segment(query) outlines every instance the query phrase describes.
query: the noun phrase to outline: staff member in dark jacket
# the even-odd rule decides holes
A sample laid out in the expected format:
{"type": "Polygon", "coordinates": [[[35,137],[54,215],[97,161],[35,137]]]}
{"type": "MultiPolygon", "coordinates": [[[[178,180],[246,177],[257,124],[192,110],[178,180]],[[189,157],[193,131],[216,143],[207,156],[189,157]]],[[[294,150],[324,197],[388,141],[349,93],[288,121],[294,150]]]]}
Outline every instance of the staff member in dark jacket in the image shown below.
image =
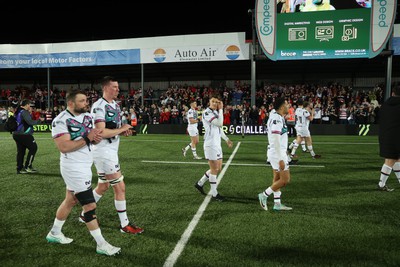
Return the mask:
{"type": "Polygon", "coordinates": [[[380,180],[378,186],[378,190],[390,192],[395,190],[386,186],[386,182],[391,172],[393,170],[400,183],[400,145],[399,141],[400,123],[400,85],[398,85],[393,88],[391,97],[387,99],[381,107],[380,113],[379,134],[380,156],[384,158],[385,160],[381,170],[380,180]]]}
{"type": "Polygon", "coordinates": [[[44,120],[42,117],[38,120],[32,120],[30,112],[30,101],[25,99],[26,100],[22,100],[20,105],[15,112],[15,116],[18,123],[18,127],[16,131],[13,132],[13,139],[15,140],[17,147],[17,174],[32,173],[37,172],[32,166],[37,149],[37,145],[33,136],[33,126],[44,120]],[[27,148],[29,152],[24,165],[23,164],[26,150],[27,148]]]}

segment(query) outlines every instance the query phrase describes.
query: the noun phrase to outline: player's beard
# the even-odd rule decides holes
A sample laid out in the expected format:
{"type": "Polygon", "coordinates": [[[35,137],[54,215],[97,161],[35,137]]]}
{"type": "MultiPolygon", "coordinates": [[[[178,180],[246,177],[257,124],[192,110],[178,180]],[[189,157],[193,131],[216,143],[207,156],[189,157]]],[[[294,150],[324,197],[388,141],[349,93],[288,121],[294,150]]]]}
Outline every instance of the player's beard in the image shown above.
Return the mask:
{"type": "Polygon", "coordinates": [[[74,112],[78,114],[86,113],[88,110],[88,106],[86,106],[82,108],[76,108],[75,106],[74,111],[74,112]]]}

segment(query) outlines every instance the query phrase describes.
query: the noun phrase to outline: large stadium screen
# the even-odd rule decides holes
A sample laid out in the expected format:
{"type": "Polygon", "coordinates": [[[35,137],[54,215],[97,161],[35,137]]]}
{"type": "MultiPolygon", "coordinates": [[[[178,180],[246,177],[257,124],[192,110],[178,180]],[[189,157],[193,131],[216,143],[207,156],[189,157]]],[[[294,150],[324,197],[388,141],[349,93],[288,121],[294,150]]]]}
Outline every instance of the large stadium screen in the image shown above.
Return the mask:
{"type": "Polygon", "coordinates": [[[286,0],[284,3],[280,2],[277,6],[277,37],[276,41],[277,49],[277,60],[294,59],[314,58],[357,57],[368,57],[370,33],[370,16],[371,6],[369,1],[357,2],[354,0],[337,1],[331,0],[286,0]]]}
{"type": "MultiPolygon", "coordinates": [[[[375,56],[375,52],[382,48],[382,44],[376,48],[372,47],[374,31],[373,26],[384,28],[390,32],[394,21],[389,17],[395,12],[388,8],[394,6],[395,0],[258,0],[256,5],[257,13],[257,31],[261,45],[267,55],[274,60],[316,59],[339,58],[365,58],[375,56]],[[376,18],[373,13],[377,14],[376,18]]],[[[385,44],[388,38],[384,38],[385,44]]]]}

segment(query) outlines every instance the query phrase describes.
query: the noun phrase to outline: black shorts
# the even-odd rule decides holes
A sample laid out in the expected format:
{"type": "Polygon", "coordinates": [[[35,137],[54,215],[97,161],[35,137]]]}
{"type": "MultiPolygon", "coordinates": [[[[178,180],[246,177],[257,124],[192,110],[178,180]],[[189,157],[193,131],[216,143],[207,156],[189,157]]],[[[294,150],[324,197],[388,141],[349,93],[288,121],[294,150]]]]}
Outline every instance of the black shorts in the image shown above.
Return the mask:
{"type": "Polygon", "coordinates": [[[380,143],[380,156],[386,159],[393,159],[397,160],[400,159],[400,147],[399,143],[394,144],[392,143],[380,143]]]}

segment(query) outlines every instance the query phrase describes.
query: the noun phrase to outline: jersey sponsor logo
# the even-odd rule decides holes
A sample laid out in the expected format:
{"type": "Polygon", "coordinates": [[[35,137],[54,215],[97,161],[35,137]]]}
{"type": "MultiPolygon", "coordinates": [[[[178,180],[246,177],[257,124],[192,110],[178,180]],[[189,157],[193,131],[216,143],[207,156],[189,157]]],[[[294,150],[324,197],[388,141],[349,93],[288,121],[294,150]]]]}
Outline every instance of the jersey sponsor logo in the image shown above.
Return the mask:
{"type": "Polygon", "coordinates": [[[79,137],[82,137],[88,133],[93,127],[91,117],[85,115],[82,123],[72,118],[68,118],[66,121],[68,132],[69,132],[71,136],[71,140],[74,140],[79,137]]]}
{"type": "Polygon", "coordinates": [[[116,129],[120,123],[121,120],[120,115],[120,110],[118,107],[114,108],[110,105],[106,104],[105,107],[105,118],[106,128],[111,129],[116,129]]]}
{"type": "Polygon", "coordinates": [[[116,108],[114,108],[110,105],[105,105],[105,118],[106,122],[110,122],[118,123],[120,120],[119,113],[121,112],[116,108]]]}
{"type": "Polygon", "coordinates": [[[286,125],[285,124],[281,131],[281,135],[286,134],[288,131],[288,129],[286,125]]]}

